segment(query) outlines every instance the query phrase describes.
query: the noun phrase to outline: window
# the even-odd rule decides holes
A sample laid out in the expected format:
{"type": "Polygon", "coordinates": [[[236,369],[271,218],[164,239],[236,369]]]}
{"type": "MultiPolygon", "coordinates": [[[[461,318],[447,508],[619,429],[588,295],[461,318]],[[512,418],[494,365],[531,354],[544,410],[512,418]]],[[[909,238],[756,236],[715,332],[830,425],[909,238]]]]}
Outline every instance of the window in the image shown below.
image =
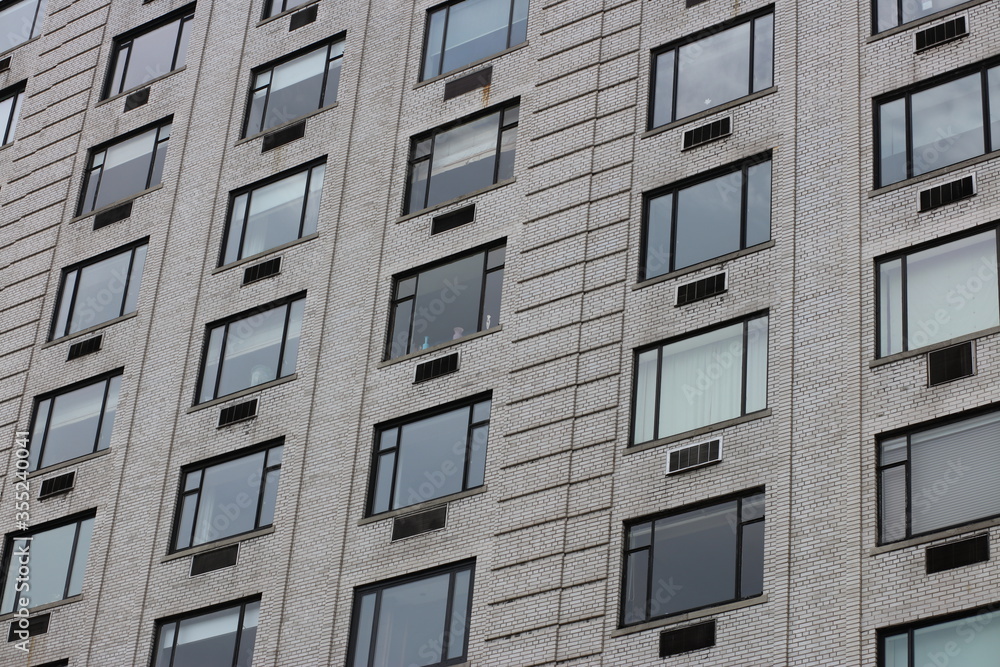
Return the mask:
{"type": "Polygon", "coordinates": [[[971,417],[966,416],[934,426],[915,429],[906,434],[881,439],[879,445],[880,543],[888,543],[1000,515],[1000,479],[995,473],[1000,467],[1000,412],[995,411],[971,417]]]}
{"type": "Polygon", "coordinates": [[[278,63],[265,66],[254,71],[246,124],[243,137],[259,133],[335,103],[339,84],[344,43],[342,39],[310,50],[278,63]]]}
{"type": "Polygon", "coordinates": [[[764,154],[647,194],[645,206],[644,257],[641,279],[649,279],[770,240],[771,190],[771,154],[764,154]]]}
{"type": "Polygon", "coordinates": [[[92,150],[90,157],[78,215],[82,215],[137,194],[160,183],[171,130],[171,123],[169,119],[157,126],[118,140],[103,147],[92,150]]]}
{"type": "Polygon", "coordinates": [[[765,494],[761,491],[755,491],[734,499],[671,512],[656,518],[639,520],[626,526],[621,625],[625,626],[715,605],[759,596],[763,593],[765,494]]]}
{"type": "Polygon", "coordinates": [[[875,144],[878,148],[876,187],[885,186],[993,151],[1000,150],[1000,66],[994,62],[992,67],[981,64],[926,81],[902,94],[894,93],[876,99],[877,133],[875,144]]]}
{"type": "Polygon", "coordinates": [[[6,2],[0,1],[0,26],[5,26],[0,32],[0,53],[14,48],[35,37],[40,34],[46,6],[46,0],[15,0],[6,2]]]}
{"type": "Polygon", "coordinates": [[[413,139],[409,164],[408,186],[404,213],[410,213],[454,199],[513,177],[513,171],[519,111],[519,104],[515,102],[501,109],[420,135],[413,139]]]}
{"type": "Polygon", "coordinates": [[[907,627],[879,631],[879,667],[923,667],[933,665],[949,665],[953,667],[976,667],[994,664],[1000,651],[1000,611],[994,605],[976,612],[967,612],[944,619],[937,619],[914,624],[907,627]]]}
{"type": "Polygon", "coordinates": [[[352,667],[383,667],[391,665],[419,665],[427,667],[457,664],[466,661],[474,563],[466,563],[355,590],[348,664],[352,667]]]}
{"type": "Polygon", "coordinates": [[[14,612],[22,608],[31,608],[68,598],[80,594],[91,540],[94,518],[93,512],[86,517],[60,521],[50,527],[39,527],[30,531],[8,535],[6,540],[3,597],[0,613],[14,612]],[[26,577],[24,567],[28,570],[26,577]]]}
{"type": "Polygon", "coordinates": [[[267,0],[263,19],[271,17],[299,6],[311,1],[309,0],[267,0]]]}
{"type": "Polygon", "coordinates": [[[911,0],[875,0],[875,34],[889,29],[945,10],[963,3],[968,0],[922,0],[918,2],[911,0]]]}
{"type": "Polygon", "coordinates": [[[106,254],[80,265],[64,270],[57,307],[50,339],[56,339],[114,319],[130,313],[135,312],[148,245],[148,238],[123,251],[117,250],[110,255],[106,254]]]}
{"type": "Polygon", "coordinates": [[[382,426],[376,430],[376,449],[373,462],[369,514],[376,514],[405,507],[482,486],[484,481],[491,401],[487,398],[463,405],[435,411],[429,415],[382,426]]]}
{"type": "Polygon", "coordinates": [[[311,167],[296,169],[293,173],[276,177],[235,192],[232,195],[221,266],[268,250],[316,232],[320,201],[326,164],[322,163],[311,167]]]}
{"type": "Polygon", "coordinates": [[[31,435],[30,470],[43,468],[109,448],[114,424],[122,376],[119,370],[114,374],[63,389],[55,393],[38,399],[35,407],[31,435]]]}
{"type": "Polygon", "coordinates": [[[25,81],[17,85],[0,92],[0,146],[6,145],[13,142],[15,138],[16,129],[25,92],[25,81]]]}
{"type": "Polygon", "coordinates": [[[222,460],[185,467],[181,475],[181,488],[174,534],[173,550],[180,550],[270,526],[273,521],[283,450],[282,444],[271,443],[269,447],[252,452],[226,456],[222,460]]]}
{"type": "Polygon", "coordinates": [[[501,294],[505,261],[505,240],[496,245],[470,253],[457,259],[450,258],[440,263],[397,277],[395,281],[390,328],[391,332],[387,360],[424,349],[499,325],[501,294]]]}
{"type": "Polygon", "coordinates": [[[945,341],[1000,325],[1000,293],[997,274],[997,229],[994,225],[992,229],[877,260],[879,321],[878,326],[879,355],[884,356],[945,341]]]}
{"type": "Polygon", "coordinates": [[[486,58],[525,41],[529,0],[460,0],[430,10],[428,14],[424,53],[424,64],[421,79],[428,79],[486,58]]]}
{"type": "Polygon", "coordinates": [[[198,402],[204,402],[290,375],[295,371],[305,298],[304,294],[272,306],[264,306],[208,327],[208,341],[204,358],[198,402]]]}
{"type": "Polygon", "coordinates": [[[165,22],[159,21],[151,27],[146,26],[116,38],[107,81],[103,96],[107,98],[143,85],[147,82],[184,66],[195,8],[191,5],[179,14],[174,13],[165,22]]]}
{"type": "Polygon", "coordinates": [[[695,334],[639,351],[636,362],[635,405],[633,424],[633,445],[674,435],[766,409],[768,317],[763,315],[695,334]]]}
{"type": "Polygon", "coordinates": [[[658,50],[653,55],[653,91],[651,96],[650,127],[654,128],[692,115],[771,87],[773,83],[773,60],[774,26],[773,10],[768,9],[766,14],[755,14],[707,30],[658,50]]]}
{"type": "Polygon", "coordinates": [[[153,667],[197,667],[214,666],[251,667],[260,609],[260,599],[216,607],[158,622],[153,667]]]}

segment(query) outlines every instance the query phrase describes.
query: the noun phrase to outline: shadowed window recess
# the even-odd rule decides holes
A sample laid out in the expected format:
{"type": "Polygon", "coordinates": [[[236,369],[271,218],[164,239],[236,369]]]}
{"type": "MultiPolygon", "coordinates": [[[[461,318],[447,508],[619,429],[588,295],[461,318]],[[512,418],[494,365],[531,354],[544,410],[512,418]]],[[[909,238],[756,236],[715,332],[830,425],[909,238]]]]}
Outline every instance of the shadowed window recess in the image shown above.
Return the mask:
{"type": "Polygon", "coordinates": [[[384,667],[399,665],[419,665],[423,667],[436,667],[463,663],[466,658],[472,591],[474,563],[465,563],[355,590],[348,661],[348,667],[384,667]]]}
{"type": "Polygon", "coordinates": [[[194,15],[193,5],[177,13],[172,13],[169,18],[160,20],[115,39],[114,49],[107,80],[102,98],[110,97],[141,86],[147,82],[184,66],[194,15]]]}
{"type": "Polygon", "coordinates": [[[908,23],[962,4],[968,0],[874,0],[875,14],[874,33],[881,32],[903,24],[908,23]]]}
{"type": "Polygon", "coordinates": [[[773,82],[774,20],[773,8],[764,13],[758,13],[739,19],[735,25],[729,23],[713,27],[654,51],[649,126],[655,128],[771,87],[773,82]]]}
{"type": "Polygon", "coordinates": [[[880,357],[915,349],[995,327],[1000,325],[1000,286],[997,268],[997,226],[992,229],[888,257],[877,261],[878,295],[878,340],[880,357]]]}
{"type": "Polygon", "coordinates": [[[243,136],[253,135],[293,120],[316,110],[332,105],[337,99],[344,45],[342,38],[266,66],[254,70],[246,120],[243,136]]]}
{"type": "Polygon", "coordinates": [[[46,9],[46,0],[15,0],[13,1],[0,2],[0,28],[0,53],[10,50],[39,35],[41,31],[46,9]]]}
{"type": "Polygon", "coordinates": [[[203,362],[198,402],[205,402],[290,375],[295,372],[305,299],[305,295],[272,307],[264,306],[248,314],[241,314],[220,323],[209,326],[203,362]]]}
{"type": "Polygon", "coordinates": [[[14,141],[22,104],[24,99],[26,82],[23,82],[0,92],[0,146],[6,145],[14,141]]]}
{"type": "Polygon", "coordinates": [[[370,489],[369,514],[376,514],[405,507],[482,486],[484,481],[491,401],[487,398],[459,407],[454,407],[426,416],[377,428],[370,489]]]}
{"type": "Polygon", "coordinates": [[[428,79],[489,57],[524,42],[527,34],[528,0],[458,0],[430,10],[427,19],[423,65],[421,80],[428,79]]]}
{"type": "Polygon", "coordinates": [[[406,200],[403,213],[415,212],[459,197],[513,177],[513,173],[520,103],[516,101],[491,112],[419,135],[412,140],[406,200]]]}
{"type": "Polygon", "coordinates": [[[951,667],[984,667],[997,664],[997,658],[1000,654],[1000,611],[993,605],[984,609],[952,616],[948,618],[921,622],[912,626],[879,631],[879,667],[924,667],[932,665],[947,665],[951,667]]]}
{"type": "Polygon", "coordinates": [[[500,322],[500,311],[506,244],[505,240],[486,249],[481,249],[455,259],[451,258],[427,267],[403,275],[395,279],[388,346],[386,359],[395,358],[498,326],[500,322]]]}
{"type": "Polygon", "coordinates": [[[152,667],[251,667],[261,604],[259,599],[213,608],[158,622],[152,667]]]}
{"type": "Polygon", "coordinates": [[[161,183],[171,128],[169,119],[157,126],[115,141],[102,147],[93,149],[90,156],[79,207],[78,215],[82,215],[138,193],[161,183]]]}
{"type": "Polygon", "coordinates": [[[281,443],[247,453],[226,456],[223,460],[186,467],[182,470],[180,495],[175,521],[173,551],[179,550],[254,531],[271,525],[274,517],[283,448],[281,443]]]}
{"type": "Polygon", "coordinates": [[[28,468],[35,470],[97,452],[109,448],[116,414],[122,376],[119,372],[111,376],[74,386],[37,399],[32,426],[28,468]]]}
{"type": "Polygon", "coordinates": [[[754,491],[741,497],[692,509],[683,509],[652,519],[645,519],[627,524],[622,600],[621,625],[627,626],[710,606],[759,596],[763,593],[764,559],[765,496],[762,491],[754,491]]]}

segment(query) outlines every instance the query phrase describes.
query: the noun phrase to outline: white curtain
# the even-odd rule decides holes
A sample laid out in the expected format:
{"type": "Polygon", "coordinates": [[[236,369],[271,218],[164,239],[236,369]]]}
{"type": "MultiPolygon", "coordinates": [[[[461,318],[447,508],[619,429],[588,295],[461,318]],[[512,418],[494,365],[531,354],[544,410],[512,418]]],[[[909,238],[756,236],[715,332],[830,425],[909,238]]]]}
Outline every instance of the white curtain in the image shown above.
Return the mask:
{"type": "Polygon", "coordinates": [[[654,428],[655,411],[657,363],[658,351],[654,349],[640,354],[637,361],[637,380],[635,400],[635,412],[633,442],[637,444],[655,439],[654,428]]]}

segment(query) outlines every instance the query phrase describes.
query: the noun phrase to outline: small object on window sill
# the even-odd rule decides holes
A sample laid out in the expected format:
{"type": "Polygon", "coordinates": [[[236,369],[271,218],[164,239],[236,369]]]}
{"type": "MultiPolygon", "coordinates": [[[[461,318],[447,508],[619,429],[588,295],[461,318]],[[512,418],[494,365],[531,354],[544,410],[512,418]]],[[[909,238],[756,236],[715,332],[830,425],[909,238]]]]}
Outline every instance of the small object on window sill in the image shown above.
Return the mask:
{"type": "Polygon", "coordinates": [[[452,340],[456,340],[460,338],[464,335],[464,327],[454,327],[454,332],[452,340]]]}
{"type": "Polygon", "coordinates": [[[426,335],[423,343],[420,349],[423,350],[428,349],[430,345],[429,344],[429,337],[427,336],[426,335]]]}
{"type": "Polygon", "coordinates": [[[485,324],[485,328],[488,329],[491,327],[491,315],[487,315],[486,317],[485,324]]]}

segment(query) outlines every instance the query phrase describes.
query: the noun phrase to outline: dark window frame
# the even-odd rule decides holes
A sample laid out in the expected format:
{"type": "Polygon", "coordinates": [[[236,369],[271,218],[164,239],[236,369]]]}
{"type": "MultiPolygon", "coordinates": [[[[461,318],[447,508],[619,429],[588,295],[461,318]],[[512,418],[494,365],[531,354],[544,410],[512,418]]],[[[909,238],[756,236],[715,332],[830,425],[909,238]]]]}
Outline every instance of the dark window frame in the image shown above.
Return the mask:
{"type": "MultiPolygon", "coordinates": [[[[40,21],[44,21],[45,15],[41,12],[42,5],[46,5],[47,10],[47,0],[33,0],[35,3],[35,10],[31,28],[29,32],[29,36],[14,46],[4,50],[0,50],[0,55],[11,52],[30,41],[41,35],[41,26],[40,21]]],[[[0,0],[0,11],[18,4],[24,0],[0,0]]]]}
{"type": "MultiPolygon", "coordinates": [[[[508,109],[521,106],[521,97],[511,99],[422,132],[411,137],[407,161],[406,178],[403,201],[402,215],[411,215],[439,206],[439,204],[428,206],[426,204],[430,190],[435,142],[438,135],[461,126],[465,125],[498,112],[501,114],[498,122],[492,186],[504,181],[498,180],[502,142],[505,131],[519,131],[520,112],[517,121],[504,125],[504,117],[508,109]],[[426,184],[423,199],[425,205],[419,209],[410,210],[412,175],[414,167],[424,162],[428,163],[426,184]],[[416,151],[418,144],[428,139],[432,141],[427,155],[416,157],[416,151]]],[[[516,147],[514,156],[516,161],[516,147]]]]}
{"type": "MultiPolygon", "coordinates": [[[[450,0],[431,7],[426,10],[425,15],[419,74],[418,82],[427,81],[457,71],[479,61],[462,65],[446,72],[442,71],[444,64],[444,45],[447,39],[451,7],[469,0],[450,0]],[[427,59],[432,15],[440,11],[446,11],[445,19],[442,31],[441,60],[437,73],[424,78],[427,59]]],[[[491,58],[510,49],[517,44],[511,44],[514,11],[516,0],[508,0],[510,7],[508,15],[506,44],[505,48],[486,58],[491,58]]],[[[520,44],[526,43],[527,37],[524,42],[518,42],[520,44]]]]}
{"type": "MultiPolygon", "coordinates": [[[[626,520],[623,525],[623,533],[621,569],[621,581],[619,589],[619,599],[618,628],[624,628],[644,624],[660,619],[740,601],[763,597],[765,592],[759,594],[715,602],[695,608],[670,612],[654,617],[650,617],[650,600],[649,587],[652,583],[652,572],[654,560],[655,530],[655,521],[736,501],[737,505],[737,539],[734,560],[735,581],[738,589],[741,583],[743,526],[759,523],[767,523],[767,509],[761,516],[746,520],[742,519],[743,501],[758,495],[764,495],[765,508],[767,501],[766,486],[759,486],[745,490],[685,505],[675,508],[626,520]],[[625,604],[627,593],[628,571],[628,561],[630,554],[647,550],[647,587],[645,620],[625,624],[625,604]],[[634,527],[644,523],[651,523],[650,545],[641,547],[629,548],[629,531],[634,527]]],[[[766,544],[765,546],[765,570],[766,574],[766,544]]]]}
{"type": "MultiPolygon", "coordinates": [[[[642,225],[640,237],[640,262],[638,279],[640,282],[663,276],[689,267],[675,268],[676,252],[678,193],[684,189],[732,174],[742,173],[741,194],[740,247],[735,252],[762,245],[770,240],[751,246],[747,245],[748,190],[749,186],[748,173],[749,168],[771,162],[772,166],[771,179],[773,205],[773,150],[769,150],[712,169],[654,189],[643,193],[642,225]],[[671,206],[673,223],[671,228],[669,271],[648,277],[646,267],[650,218],[650,206],[652,201],[667,194],[673,195],[671,206]]],[[[705,261],[711,261],[724,255],[720,255],[705,261]]]]}
{"type": "MultiPolygon", "coordinates": [[[[492,273],[506,270],[506,253],[503,263],[496,267],[488,268],[489,255],[491,251],[501,248],[507,249],[507,237],[502,238],[446,257],[397,274],[392,277],[392,289],[389,304],[388,319],[383,361],[395,359],[415,353],[410,351],[392,357],[392,349],[396,310],[398,305],[406,301],[416,301],[417,286],[412,296],[398,297],[399,284],[412,277],[417,277],[417,283],[419,287],[419,275],[437,268],[482,253],[483,257],[483,283],[480,290],[478,321],[482,327],[483,309],[485,305],[486,277],[492,273]]],[[[409,327],[408,344],[412,344],[415,317],[411,311],[409,327]]],[[[476,331],[462,336],[464,338],[487,330],[481,328],[476,331]]],[[[491,328],[501,325],[499,321],[491,328]]]]}
{"type": "Polygon", "coordinates": [[[319,0],[304,0],[299,4],[290,7],[286,6],[289,0],[265,0],[262,15],[260,20],[262,21],[270,19],[285,13],[293,11],[304,7],[310,4],[316,4],[319,0]],[[274,9],[276,5],[280,5],[282,8],[276,11],[274,9]]]}
{"type": "MultiPolygon", "coordinates": [[[[472,558],[442,566],[423,570],[365,585],[354,587],[351,609],[351,617],[346,666],[353,666],[355,659],[355,640],[358,635],[360,620],[359,608],[362,597],[374,591],[377,595],[373,617],[373,626],[378,627],[382,593],[389,588],[446,574],[450,575],[445,618],[446,625],[443,635],[444,641],[441,651],[442,657],[447,655],[450,621],[453,617],[452,604],[456,572],[469,571],[469,592],[466,604],[467,613],[464,637],[464,649],[460,657],[442,660],[427,667],[444,667],[461,664],[467,662],[475,584],[476,559],[472,558]]],[[[372,643],[377,639],[377,632],[372,632],[372,643]]],[[[369,663],[374,657],[373,652],[369,651],[369,663]]]]}
{"type": "MultiPolygon", "coordinates": [[[[382,433],[433,417],[469,407],[469,420],[466,430],[466,441],[463,465],[463,484],[460,493],[485,486],[485,478],[483,485],[468,487],[469,466],[473,441],[472,434],[475,428],[485,425],[488,427],[492,420],[492,390],[379,423],[375,426],[369,474],[369,479],[365,517],[373,517],[414,506],[407,505],[396,508],[392,507],[395,496],[395,488],[399,470],[399,456],[400,440],[398,431],[395,445],[384,450],[379,449],[380,440],[382,433]],[[375,496],[377,489],[379,459],[390,451],[395,453],[389,499],[389,509],[376,513],[374,509],[375,496]],[[491,401],[490,415],[486,420],[475,421],[473,406],[486,401],[491,401]]],[[[429,499],[421,502],[446,502],[449,495],[429,499]]]]}
{"type": "Polygon", "coordinates": [[[899,186],[907,183],[913,179],[925,177],[942,169],[952,169],[968,160],[980,159],[984,156],[1000,155],[1000,149],[990,150],[992,138],[989,99],[988,73],[991,68],[1000,66],[1000,56],[995,56],[984,60],[957,68],[892,91],[874,97],[872,106],[874,163],[873,161],[874,189],[899,186]],[[947,84],[976,73],[980,73],[983,126],[984,152],[980,154],[952,164],[946,165],[918,174],[913,174],[912,95],[947,84]],[[890,183],[882,184],[881,151],[881,106],[895,101],[904,100],[906,155],[906,178],[890,183]]]}
{"type": "MultiPolygon", "coordinates": [[[[671,101],[670,120],[660,125],[654,125],[654,111],[656,96],[655,86],[657,74],[657,61],[659,56],[670,51],[678,51],[682,47],[720,33],[744,23],[750,23],[750,37],[748,65],[748,92],[734,100],[704,109],[703,112],[708,112],[727,104],[734,104],[758,92],[753,90],[755,20],[769,14],[776,15],[774,3],[766,6],[703,29],[655,48],[651,50],[646,129],[648,131],[690,118],[696,114],[691,114],[680,118],[676,117],[679,58],[675,53],[671,101]]],[[[772,46],[772,88],[774,84],[774,55],[772,46]]]]}
{"type": "MultiPolygon", "coordinates": [[[[312,170],[317,167],[327,165],[328,154],[302,164],[282,171],[231,191],[229,195],[224,228],[218,262],[218,268],[238,263],[253,255],[242,256],[245,241],[247,212],[252,201],[252,196],[247,199],[244,221],[242,229],[237,259],[227,262],[225,257],[231,229],[236,199],[241,196],[303,172],[309,172],[305,188],[305,197],[299,223],[299,234],[296,240],[303,238],[303,232],[306,211],[309,205],[308,195],[312,177],[312,170]]],[[[256,254],[262,254],[274,250],[269,249],[256,254]]]]}
{"type": "Polygon", "coordinates": [[[114,38],[100,99],[105,100],[146,86],[148,82],[129,88],[124,88],[125,80],[132,54],[132,45],[135,39],[178,20],[178,28],[169,73],[178,70],[176,64],[180,54],[180,46],[184,30],[184,24],[193,21],[195,15],[196,3],[192,3],[186,6],[170,12],[160,17],[128,31],[114,38]],[[119,91],[112,91],[115,71],[121,51],[128,46],[129,50],[122,71],[122,80],[119,85],[119,91]]]}
{"type": "Polygon", "coordinates": [[[908,663],[911,667],[919,667],[924,663],[915,661],[914,640],[913,636],[914,631],[968,618],[972,619],[988,613],[994,613],[1000,611],[1000,601],[975,607],[971,609],[954,612],[923,619],[917,621],[878,628],[876,632],[877,640],[877,667],[885,667],[885,642],[886,638],[907,633],[908,663]]]}
{"type": "Polygon", "coordinates": [[[6,119],[5,132],[0,138],[0,146],[7,146],[15,141],[15,135],[19,118],[20,107],[26,95],[26,88],[27,80],[23,80],[0,91],[0,102],[9,99],[13,100],[8,118],[6,119]]]}
{"type": "Polygon", "coordinates": [[[960,6],[964,3],[960,2],[953,6],[942,9],[927,15],[906,21],[903,20],[903,5],[906,0],[896,0],[897,4],[896,13],[896,23],[892,26],[879,30],[878,0],[871,0],[871,35],[876,36],[889,31],[921,21],[929,21],[946,16],[951,13],[956,13],[961,11],[960,6]]]}
{"type": "MultiPolygon", "coordinates": [[[[136,251],[140,247],[149,245],[150,236],[143,238],[63,268],[61,272],[55,307],[49,330],[48,341],[57,340],[67,336],[74,335],[79,332],[57,334],[56,328],[59,317],[59,311],[65,294],[66,282],[69,274],[81,271],[86,268],[105,260],[127,252],[131,252],[128,269],[122,292],[121,305],[118,316],[91,326],[98,326],[114,320],[128,314],[123,312],[126,304],[129,287],[131,283],[136,251]]],[[[77,305],[76,300],[78,295],[80,282],[78,277],[74,284],[69,309],[67,313],[65,327],[69,328],[77,305]]],[[[139,276],[141,289],[141,274],[139,276]]]]}
{"type": "MultiPolygon", "coordinates": [[[[220,611],[240,607],[239,623],[237,628],[232,667],[236,667],[240,650],[240,642],[244,629],[246,606],[258,602],[262,602],[262,594],[250,596],[207,606],[155,620],[154,627],[154,640],[151,647],[151,657],[149,663],[151,667],[155,666],[157,658],[157,650],[162,630],[166,626],[220,611]]],[[[178,637],[180,633],[175,631],[172,651],[176,651],[178,637]]]]}

